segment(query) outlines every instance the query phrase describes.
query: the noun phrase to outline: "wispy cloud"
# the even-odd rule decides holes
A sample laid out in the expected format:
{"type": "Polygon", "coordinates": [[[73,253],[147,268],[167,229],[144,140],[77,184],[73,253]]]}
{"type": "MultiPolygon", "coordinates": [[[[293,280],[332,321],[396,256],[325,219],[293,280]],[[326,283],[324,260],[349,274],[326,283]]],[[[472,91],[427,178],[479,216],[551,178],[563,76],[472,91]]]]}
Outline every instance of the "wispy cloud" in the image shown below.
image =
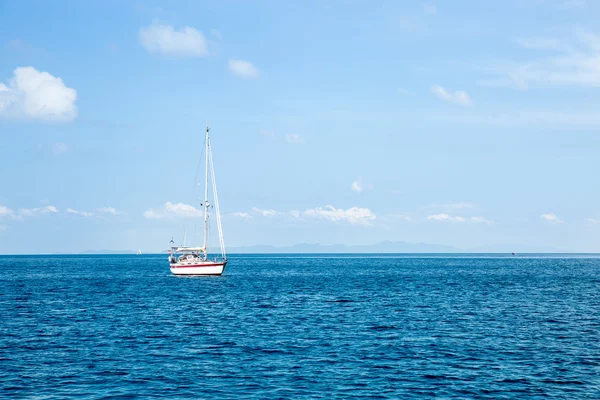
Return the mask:
{"type": "Polygon", "coordinates": [[[122,212],[112,207],[103,207],[96,209],[97,212],[105,214],[116,215],[122,214],[122,212]]]}
{"type": "Polygon", "coordinates": [[[258,70],[251,62],[243,60],[231,59],[228,64],[230,72],[231,72],[236,76],[240,78],[247,79],[254,79],[258,78],[260,74],[258,70]]]}
{"type": "Polygon", "coordinates": [[[305,210],[303,215],[310,218],[316,218],[336,222],[344,221],[353,224],[369,225],[373,221],[376,219],[376,214],[367,208],[356,207],[352,207],[345,210],[340,208],[336,208],[330,205],[326,205],[328,206],[305,210]]]}
{"type": "Polygon", "coordinates": [[[274,210],[270,209],[262,209],[255,207],[253,207],[252,210],[255,213],[264,216],[268,217],[273,216],[279,215],[280,213],[274,210]]]}
{"type": "Polygon", "coordinates": [[[140,43],[148,52],[168,56],[191,57],[202,57],[208,55],[208,46],[207,41],[203,34],[194,27],[185,26],[177,31],[173,26],[154,22],[150,26],[141,28],[139,32],[139,39],[140,43]]]}
{"type": "Polygon", "coordinates": [[[361,193],[365,190],[367,189],[371,190],[375,187],[374,186],[373,184],[365,184],[363,179],[362,177],[358,177],[357,179],[353,181],[350,187],[352,191],[353,191],[357,193],[361,193]]]}
{"type": "Polygon", "coordinates": [[[293,144],[303,144],[305,141],[303,137],[299,135],[295,134],[286,134],[286,136],[285,137],[287,142],[293,144]]]}
{"type": "Polygon", "coordinates": [[[588,225],[600,225],[600,219],[590,218],[588,218],[585,220],[588,225]]]}
{"type": "Polygon", "coordinates": [[[468,222],[480,224],[492,224],[493,222],[481,216],[475,216],[468,218],[460,216],[453,216],[446,213],[438,213],[440,214],[435,214],[427,216],[426,219],[430,221],[448,222],[461,223],[466,223],[468,222]]]}
{"type": "Polygon", "coordinates": [[[426,217],[427,220],[434,221],[440,221],[459,222],[466,222],[466,220],[464,217],[456,216],[452,216],[448,214],[444,213],[440,213],[438,214],[430,215],[426,217]]]}
{"type": "Polygon", "coordinates": [[[358,179],[352,182],[351,187],[351,188],[354,192],[359,193],[363,192],[364,188],[363,184],[362,179],[360,176],[358,179]]]}
{"type": "Polygon", "coordinates": [[[52,153],[55,155],[60,155],[65,153],[69,150],[68,145],[67,145],[63,143],[55,143],[52,147],[52,153]]]}
{"type": "Polygon", "coordinates": [[[245,219],[252,219],[252,217],[249,213],[243,212],[235,212],[231,213],[232,216],[245,219]]]}
{"type": "Polygon", "coordinates": [[[494,222],[490,220],[489,220],[484,217],[480,216],[475,216],[470,218],[470,221],[476,223],[491,224],[494,222]]]}
{"type": "Polygon", "coordinates": [[[5,206],[1,205],[0,206],[0,218],[3,217],[8,217],[13,216],[15,215],[13,210],[5,206]]]}
{"type": "Polygon", "coordinates": [[[19,67],[14,70],[14,75],[9,81],[8,86],[0,82],[0,118],[18,118],[37,120],[49,122],[66,122],[74,120],[77,115],[77,108],[75,103],[77,98],[76,90],[65,85],[61,78],[54,76],[47,72],[41,72],[32,67],[19,67]]]}
{"type": "Polygon", "coordinates": [[[50,213],[57,213],[59,212],[57,208],[56,207],[52,205],[48,205],[48,206],[36,208],[22,208],[18,210],[18,215],[21,216],[28,217],[32,217],[50,213]]]}
{"type": "Polygon", "coordinates": [[[469,106],[473,104],[473,102],[467,93],[463,91],[458,90],[453,93],[449,92],[442,87],[438,85],[433,85],[431,88],[432,93],[433,93],[440,99],[444,101],[464,106],[469,106]]]}
{"type": "Polygon", "coordinates": [[[65,212],[81,216],[85,217],[89,217],[93,216],[93,213],[84,211],[79,211],[71,208],[67,208],[65,211],[65,212]]]}
{"type": "Polygon", "coordinates": [[[564,221],[559,218],[558,217],[556,214],[552,213],[546,213],[541,215],[540,214],[540,218],[545,221],[553,224],[563,223],[564,221]]]}
{"type": "Polygon", "coordinates": [[[199,218],[203,216],[202,211],[194,207],[194,206],[182,203],[174,203],[167,201],[163,207],[159,209],[149,209],[144,212],[144,217],[148,219],[176,219],[189,217],[190,218],[199,218]]]}
{"type": "Polygon", "coordinates": [[[289,134],[281,135],[269,130],[259,130],[259,134],[263,136],[271,139],[284,140],[288,143],[297,145],[305,143],[305,139],[303,136],[296,134],[289,134]]]}
{"type": "Polygon", "coordinates": [[[538,51],[535,56],[526,61],[497,63],[486,68],[488,73],[496,76],[481,80],[480,84],[487,86],[505,86],[526,89],[532,85],[545,86],[562,86],[573,85],[595,87],[600,86],[600,37],[590,31],[580,30],[575,30],[570,39],[547,37],[534,37],[520,38],[517,42],[522,48],[538,51]]]}
{"type": "Polygon", "coordinates": [[[247,219],[254,217],[273,218],[292,220],[296,220],[319,219],[334,222],[339,222],[344,221],[353,224],[369,225],[372,221],[376,219],[376,215],[372,211],[367,208],[353,207],[346,209],[339,209],[327,204],[327,206],[308,209],[302,212],[298,210],[284,211],[278,211],[271,209],[263,209],[256,207],[252,207],[252,214],[244,212],[235,212],[230,215],[247,219]]]}

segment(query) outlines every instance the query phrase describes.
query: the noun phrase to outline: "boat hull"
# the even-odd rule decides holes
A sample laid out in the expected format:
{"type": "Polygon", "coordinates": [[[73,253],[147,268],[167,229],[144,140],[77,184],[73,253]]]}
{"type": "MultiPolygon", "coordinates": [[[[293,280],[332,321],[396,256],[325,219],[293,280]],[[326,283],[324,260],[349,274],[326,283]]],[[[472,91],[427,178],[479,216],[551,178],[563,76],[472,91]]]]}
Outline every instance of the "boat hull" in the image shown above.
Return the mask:
{"type": "Polygon", "coordinates": [[[177,263],[171,264],[170,269],[173,274],[178,275],[221,275],[223,272],[227,263],[228,262],[218,262],[202,261],[204,262],[184,263],[177,263]]]}

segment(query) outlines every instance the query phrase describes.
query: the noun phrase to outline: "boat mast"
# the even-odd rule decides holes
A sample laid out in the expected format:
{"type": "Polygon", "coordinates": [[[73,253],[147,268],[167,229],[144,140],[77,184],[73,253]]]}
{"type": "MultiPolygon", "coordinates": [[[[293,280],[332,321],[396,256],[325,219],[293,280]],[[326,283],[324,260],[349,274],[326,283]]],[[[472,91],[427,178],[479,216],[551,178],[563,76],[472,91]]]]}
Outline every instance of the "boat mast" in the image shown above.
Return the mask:
{"type": "Polygon", "coordinates": [[[207,248],[208,226],[208,206],[209,208],[208,199],[208,176],[209,170],[208,172],[209,164],[209,129],[208,124],[206,128],[205,144],[206,148],[205,149],[206,162],[205,175],[205,188],[204,211],[204,241],[203,245],[204,251],[204,257],[206,261],[208,255],[207,248]]]}

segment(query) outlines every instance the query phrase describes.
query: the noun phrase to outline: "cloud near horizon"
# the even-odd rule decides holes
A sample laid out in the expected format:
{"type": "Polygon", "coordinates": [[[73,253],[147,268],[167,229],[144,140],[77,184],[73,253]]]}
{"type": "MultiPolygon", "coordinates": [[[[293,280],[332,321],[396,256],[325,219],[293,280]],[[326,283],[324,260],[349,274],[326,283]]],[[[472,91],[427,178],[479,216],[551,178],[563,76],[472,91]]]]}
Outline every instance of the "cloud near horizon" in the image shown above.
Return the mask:
{"type": "Polygon", "coordinates": [[[9,81],[7,85],[0,82],[0,118],[28,119],[49,122],[71,122],[77,117],[77,108],[75,103],[77,99],[77,94],[76,90],[65,85],[61,78],[54,76],[47,72],[42,72],[32,67],[19,67],[14,70],[14,75],[9,81]]]}
{"type": "Polygon", "coordinates": [[[194,206],[182,203],[174,203],[167,201],[163,207],[159,209],[149,209],[144,212],[144,217],[148,219],[174,219],[190,217],[191,218],[199,218],[203,216],[202,211],[194,207],[194,206]]]}
{"type": "MultiPolygon", "coordinates": [[[[292,210],[287,212],[283,212],[270,209],[261,209],[256,207],[252,207],[252,211],[255,215],[263,217],[291,217],[296,220],[309,219],[317,219],[326,220],[332,222],[337,222],[344,221],[353,224],[369,225],[372,221],[376,219],[376,214],[367,208],[356,207],[352,207],[348,209],[338,209],[328,204],[327,206],[308,209],[303,212],[296,210],[292,210]]],[[[251,219],[253,215],[243,212],[234,212],[229,215],[246,219],[251,219]]]]}
{"type": "Polygon", "coordinates": [[[443,221],[459,223],[467,223],[465,222],[479,223],[492,224],[493,222],[481,216],[475,216],[468,218],[463,217],[459,216],[452,216],[446,213],[438,213],[440,214],[435,214],[427,216],[426,219],[430,221],[443,221]]]}
{"type": "Polygon", "coordinates": [[[67,208],[65,211],[65,212],[81,216],[86,217],[94,216],[93,215],[93,213],[84,211],[79,211],[71,208],[67,208]]]}
{"type": "Polygon", "coordinates": [[[547,213],[540,215],[540,217],[543,220],[553,224],[563,223],[564,221],[559,218],[558,217],[556,214],[552,213],[547,213]]]}
{"type": "Polygon", "coordinates": [[[322,219],[334,222],[345,221],[351,224],[357,224],[368,225],[376,219],[376,214],[367,208],[356,207],[352,207],[348,209],[337,209],[330,205],[326,206],[307,210],[302,214],[308,217],[322,219]]]}

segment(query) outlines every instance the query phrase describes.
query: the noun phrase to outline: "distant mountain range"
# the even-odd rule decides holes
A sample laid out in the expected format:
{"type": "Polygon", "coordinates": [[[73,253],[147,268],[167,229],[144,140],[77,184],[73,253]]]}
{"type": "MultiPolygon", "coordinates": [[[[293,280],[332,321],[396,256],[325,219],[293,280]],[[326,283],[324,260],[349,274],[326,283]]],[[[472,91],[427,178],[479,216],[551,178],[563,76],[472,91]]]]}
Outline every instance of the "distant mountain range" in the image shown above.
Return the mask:
{"type": "MultiPolygon", "coordinates": [[[[231,254],[240,253],[249,253],[253,254],[270,253],[455,253],[464,251],[451,246],[438,245],[422,243],[414,243],[385,241],[376,244],[366,245],[346,245],[342,244],[324,245],[316,243],[312,244],[304,243],[291,246],[281,246],[283,247],[264,245],[241,246],[235,247],[228,247],[227,252],[231,254]]],[[[80,254],[136,254],[135,250],[110,250],[102,249],[100,250],[87,250],[80,254]]],[[[167,253],[169,250],[164,250],[159,253],[167,253]]]]}
{"type": "Polygon", "coordinates": [[[291,246],[280,247],[264,245],[260,245],[233,247],[228,250],[229,253],[452,253],[461,252],[461,250],[451,246],[438,245],[422,243],[414,243],[385,241],[376,244],[366,245],[350,245],[338,244],[328,245],[303,243],[291,246]]]}
{"type": "MultiPolygon", "coordinates": [[[[328,245],[305,243],[288,246],[255,245],[247,246],[228,247],[227,252],[231,254],[271,254],[294,253],[386,253],[509,253],[513,251],[520,253],[572,253],[571,249],[557,248],[549,248],[541,246],[530,246],[508,245],[486,246],[467,249],[461,249],[451,246],[423,243],[412,243],[400,241],[384,241],[379,243],[367,245],[350,245],[338,244],[328,245]]],[[[136,254],[136,250],[112,250],[102,249],[100,250],[87,250],[80,254],[136,254]]],[[[169,251],[165,249],[159,252],[165,254],[169,251]]]]}
{"type": "Polygon", "coordinates": [[[102,249],[98,250],[87,250],[80,253],[81,254],[91,254],[89,255],[96,254],[136,254],[137,252],[138,251],[130,250],[113,250],[102,249]]]}

